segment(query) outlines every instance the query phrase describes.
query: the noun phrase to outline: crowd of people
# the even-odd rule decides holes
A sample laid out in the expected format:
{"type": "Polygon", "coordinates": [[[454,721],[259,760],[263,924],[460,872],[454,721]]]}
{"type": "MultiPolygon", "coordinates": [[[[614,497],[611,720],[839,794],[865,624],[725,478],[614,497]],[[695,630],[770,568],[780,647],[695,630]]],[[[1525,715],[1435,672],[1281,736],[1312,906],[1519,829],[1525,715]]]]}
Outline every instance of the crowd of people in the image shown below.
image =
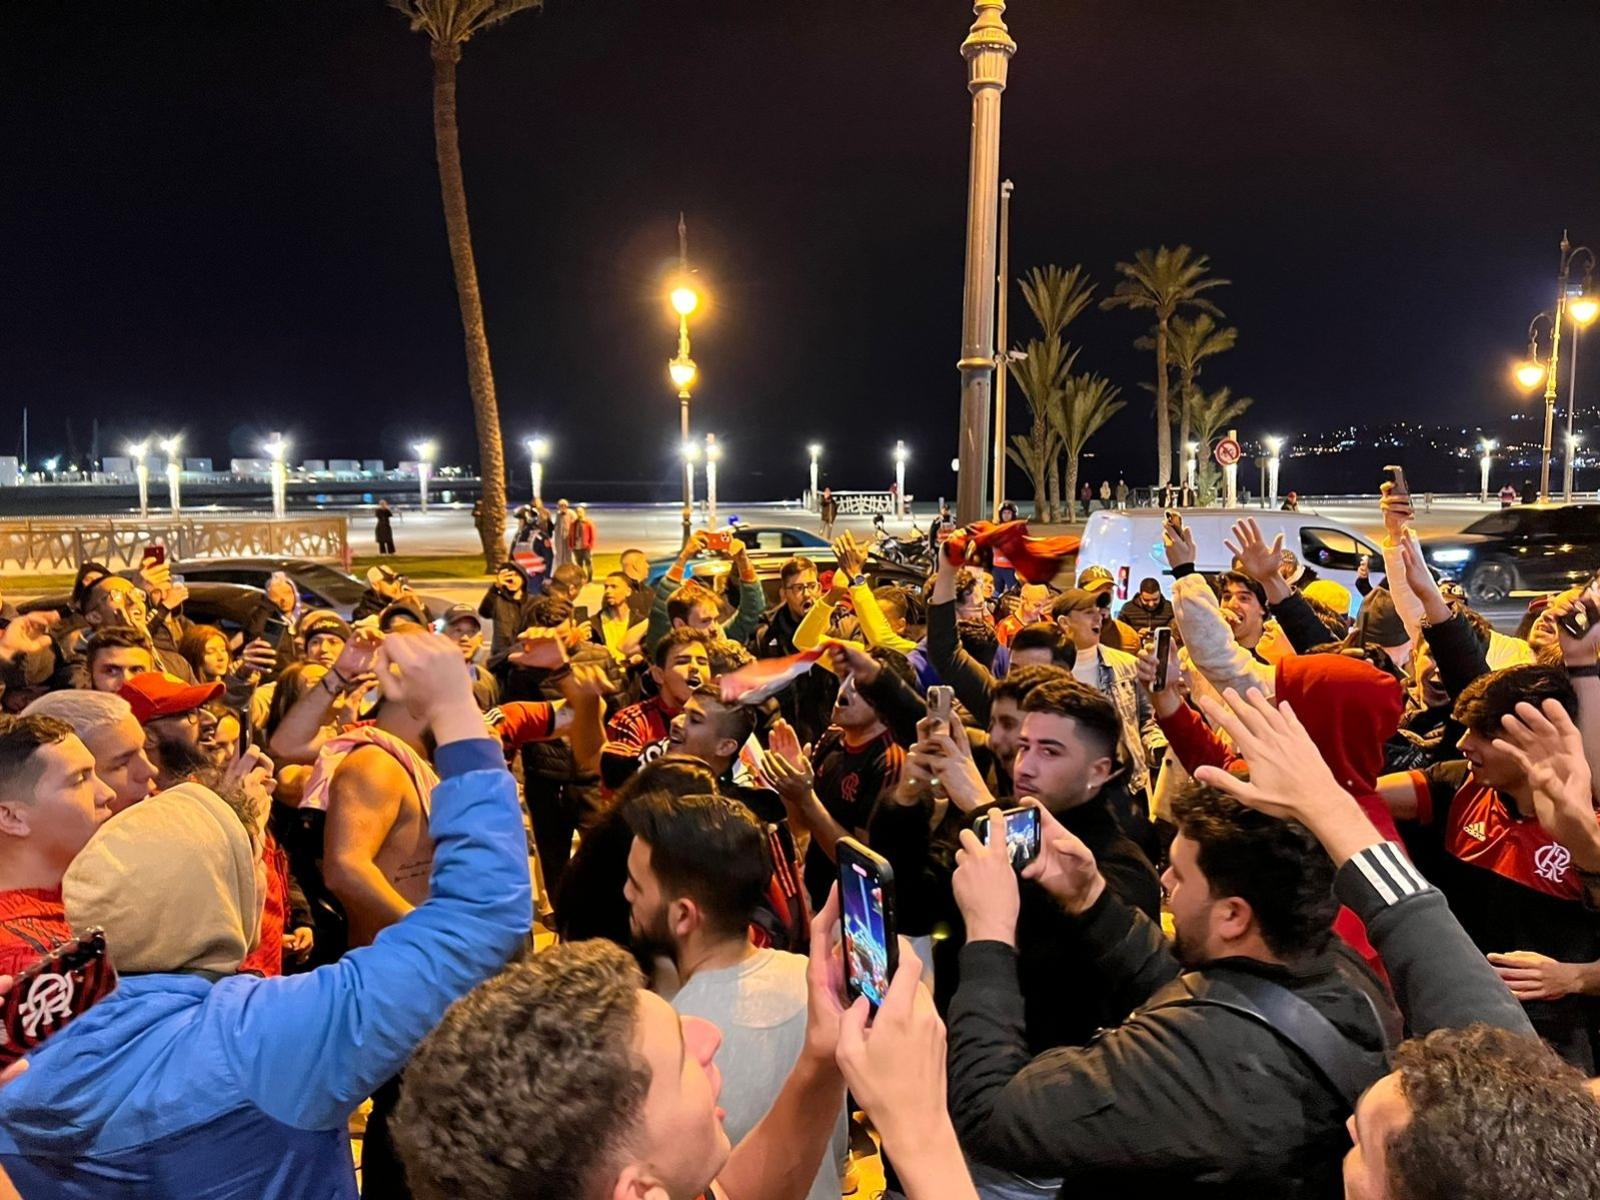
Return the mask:
{"type": "Polygon", "coordinates": [[[698,531],[654,586],[644,554],[628,550],[581,621],[575,603],[593,577],[593,527],[582,507],[527,510],[482,603],[435,612],[387,565],[350,615],[309,606],[286,576],[266,589],[272,619],[237,635],[184,618],[185,589],[158,557],[125,574],[83,565],[67,613],[0,611],[0,963],[7,1044],[25,1031],[27,1053],[0,1076],[0,1195],[825,1200],[860,1190],[860,1162],[877,1150],[889,1192],[916,1200],[1151,1194],[1389,1199],[1600,1198],[1600,819],[1600,591],[1585,586],[1539,601],[1518,637],[1500,634],[1425,566],[1404,494],[1385,487],[1383,556],[1354,598],[1239,522],[1232,569],[1207,579],[1182,522],[1165,527],[1168,584],[1146,578],[1114,613],[1112,572],[997,553],[970,530],[946,529],[924,587],[872,587],[866,550],[842,531],[825,568],[801,555],[782,564],[772,601],[741,542],[698,531]],[[847,848],[881,861],[896,964],[875,1004],[846,985],[860,950],[841,929],[840,864],[847,848]],[[98,931],[112,969],[92,996],[40,989],[35,962],[98,931]],[[356,1111],[364,1113],[359,1183],[349,1138],[356,1111]],[[1008,835],[1032,826],[1038,841],[1018,857],[1008,835]]]}

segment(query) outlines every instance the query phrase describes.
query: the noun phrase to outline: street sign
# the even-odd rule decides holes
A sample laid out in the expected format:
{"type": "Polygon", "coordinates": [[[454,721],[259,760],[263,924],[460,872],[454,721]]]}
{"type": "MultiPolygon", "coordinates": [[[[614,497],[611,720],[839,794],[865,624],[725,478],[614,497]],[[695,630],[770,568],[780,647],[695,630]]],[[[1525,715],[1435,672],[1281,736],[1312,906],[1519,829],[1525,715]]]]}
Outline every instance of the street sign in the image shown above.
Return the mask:
{"type": "Polygon", "coordinates": [[[1239,442],[1232,438],[1223,438],[1217,445],[1214,451],[1214,458],[1218,464],[1225,467],[1235,465],[1241,457],[1241,447],[1239,442]]]}

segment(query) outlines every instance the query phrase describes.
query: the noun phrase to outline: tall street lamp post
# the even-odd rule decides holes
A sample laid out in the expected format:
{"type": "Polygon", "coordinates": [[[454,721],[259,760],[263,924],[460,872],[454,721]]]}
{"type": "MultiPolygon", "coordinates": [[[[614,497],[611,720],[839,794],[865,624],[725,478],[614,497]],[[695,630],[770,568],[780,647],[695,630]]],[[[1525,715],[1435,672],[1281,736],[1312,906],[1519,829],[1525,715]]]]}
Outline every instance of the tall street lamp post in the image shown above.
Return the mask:
{"type": "Polygon", "coordinates": [[[429,483],[433,462],[436,455],[436,443],[430,439],[414,443],[412,449],[417,456],[420,497],[420,511],[425,514],[428,510],[429,494],[429,483]]]}
{"type": "Polygon", "coordinates": [[[1571,361],[1569,368],[1569,388],[1566,431],[1568,450],[1564,466],[1563,499],[1570,503],[1573,497],[1573,482],[1575,462],[1575,447],[1574,418],[1576,402],[1576,387],[1579,343],[1582,331],[1600,315],[1600,300],[1589,294],[1593,265],[1593,257],[1591,252],[1591,267],[1585,274],[1582,293],[1568,298],[1567,314],[1573,325],[1573,339],[1571,361]]]}
{"type": "Polygon", "coordinates": [[[1013,183],[1007,179],[1001,184],[1000,203],[996,315],[998,353],[996,357],[994,386],[995,416],[993,463],[993,519],[998,521],[1000,509],[1004,501],[1006,470],[1008,355],[1009,240],[1010,212],[1013,183]]]}
{"type": "Polygon", "coordinates": [[[693,496],[693,464],[690,456],[689,407],[692,386],[697,376],[697,368],[691,356],[688,319],[699,307],[700,295],[689,279],[686,224],[681,212],[678,228],[680,256],[680,280],[670,291],[669,300],[679,319],[678,351],[668,365],[670,379],[677,389],[680,406],[680,442],[684,457],[684,496],[682,514],[682,543],[687,545],[691,531],[693,496]]]}
{"type": "Polygon", "coordinates": [[[1489,482],[1492,463],[1492,453],[1498,444],[1492,439],[1483,439],[1480,443],[1482,454],[1480,460],[1480,503],[1487,503],[1489,496],[1489,482]]]}
{"type": "Polygon", "coordinates": [[[1278,495],[1279,473],[1283,440],[1275,436],[1268,436],[1263,440],[1268,453],[1267,471],[1268,475],[1268,508],[1276,508],[1278,495]]]}
{"type": "Polygon", "coordinates": [[[812,443],[807,447],[810,459],[810,469],[809,473],[811,505],[814,510],[820,511],[819,464],[820,457],[823,447],[818,443],[812,443]]]}
{"type": "Polygon", "coordinates": [[[706,506],[708,527],[714,527],[717,519],[717,469],[722,452],[714,434],[708,433],[705,438],[706,478],[706,506]]]}
{"type": "MultiPolygon", "coordinates": [[[[1529,325],[1530,360],[1517,368],[1518,383],[1531,390],[1542,379],[1544,383],[1545,416],[1539,500],[1543,504],[1550,500],[1549,479],[1559,370],[1562,323],[1568,313],[1570,276],[1573,262],[1580,255],[1586,256],[1588,263],[1585,280],[1592,274],[1596,261],[1593,252],[1586,247],[1572,247],[1564,231],[1560,245],[1557,302],[1553,312],[1539,313],[1529,325]],[[1540,320],[1548,322],[1550,329],[1550,351],[1547,362],[1541,363],[1537,353],[1536,330],[1540,320]]],[[[1600,311],[1600,306],[1591,308],[1586,304],[1582,311],[1592,320],[1600,311]]],[[[1569,400],[1569,430],[1571,426],[1571,409],[1569,400]]]]}
{"type": "MultiPolygon", "coordinates": [[[[694,491],[695,466],[700,456],[699,446],[692,441],[683,441],[680,450],[684,466],[685,490],[685,512],[690,514],[689,521],[692,524],[692,514],[694,491]]],[[[684,544],[688,544],[686,535],[684,544]]]]}
{"type": "Polygon", "coordinates": [[[896,483],[896,498],[897,516],[904,516],[907,511],[905,484],[905,466],[909,453],[903,441],[897,441],[893,456],[895,461],[896,483]]]}
{"type": "Polygon", "coordinates": [[[178,434],[161,440],[159,445],[167,457],[166,473],[172,517],[178,518],[180,514],[181,499],[180,495],[181,485],[181,459],[179,455],[181,447],[182,435],[178,434]]]}
{"type": "Polygon", "coordinates": [[[149,515],[148,496],[149,472],[147,460],[149,445],[148,440],[130,444],[126,448],[135,461],[135,474],[138,492],[139,510],[141,520],[147,520],[149,515]]]}
{"type": "Polygon", "coordinates": [[[285,457],[288,445],[280,433],[274,432],[263,448],[271,458],[270,477],[274,519],[282,521],[286,515],[286,494],[287,472],[285,457]]]}
{"type": "Polygon", "coordinates": [[[1006,84],[1009,62],[1017,47],[1004,22],[1005,0],[974,0],[976,18],[960,50],[968,65],[968,85],[972,98],[962,351],[958,365],[962,378],[962,392],[957,519],[963,525],[981,519],[985,508],[986,462],[990,451],[989,432],[990,381],[994,368],[994,331],[996,292],[996,226],[998,205],[1001,97],[1006,84]]]}
{"type": "Polygon", "coordinates": [[[544,437],[534,436],[527,440],[526,447],[530,456],[530,474],[531,492],[535,506],[542,505],[543,460],[549,453],[549,443],[544,437]]]}

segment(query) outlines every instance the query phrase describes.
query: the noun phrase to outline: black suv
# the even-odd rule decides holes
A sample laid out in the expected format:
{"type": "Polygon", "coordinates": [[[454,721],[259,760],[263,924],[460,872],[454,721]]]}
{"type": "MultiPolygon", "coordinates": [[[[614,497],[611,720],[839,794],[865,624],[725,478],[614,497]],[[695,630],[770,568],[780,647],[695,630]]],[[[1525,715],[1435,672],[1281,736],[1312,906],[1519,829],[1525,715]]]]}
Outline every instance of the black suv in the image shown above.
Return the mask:
{"type": "Polygon", "coordinates": [[[1588,581],[1600,568],[1600,505],[1520,505],[1483,516],[1460,533],[1421,539],[1425,558],[1442,576],[1460,581],[1474,606],[1499,604],[1520,594],[1555,592],[1588,581]]]}

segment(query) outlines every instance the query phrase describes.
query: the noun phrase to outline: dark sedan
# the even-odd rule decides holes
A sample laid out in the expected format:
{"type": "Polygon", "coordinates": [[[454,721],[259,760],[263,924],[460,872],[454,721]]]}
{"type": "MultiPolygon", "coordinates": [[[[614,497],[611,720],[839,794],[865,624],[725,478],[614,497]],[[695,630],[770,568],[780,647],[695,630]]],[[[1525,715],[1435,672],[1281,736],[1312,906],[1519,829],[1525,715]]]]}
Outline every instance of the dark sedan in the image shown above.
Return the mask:
{"type": "Polygon", "coordinates": [[[1442,576],[1461,582],[1474,606],[1499,604],[1517,597],[1559,591],[1589,580],[1600,568],[1600,505],[1519,505],[1488,514],[1456,534],[1423,538],[1424,557],[1442,576]]]}
{"type": "MultiPolygon", "coordinates": [[[[196,582],[241,584],[265,590],[270,575],[282,571],[295,585],[304,606],[331,609],[348,619],[367,589],[364,581],[325,564],[302,558],[256,557],[229,558],[189,560],[173,564],[173,574],[182,575],[191,588],[196,582]]],[[[422,594],[422,600],[435,615],[441,614],[452,605],[448,598],[422,594]]]]}
{"type": "MultiPolygon", "coordinates": [[[[259,636],[275,608],[262,589],[227,583],[187,582],[188,596],[182,607],[182,614],[195,623],[219,626],[234,641],[247,641],[259,636]]],[[[70,592],[30,600],[18,606],[21,612],[53,611],[64,617],[73,612],[70,592]]]]}

